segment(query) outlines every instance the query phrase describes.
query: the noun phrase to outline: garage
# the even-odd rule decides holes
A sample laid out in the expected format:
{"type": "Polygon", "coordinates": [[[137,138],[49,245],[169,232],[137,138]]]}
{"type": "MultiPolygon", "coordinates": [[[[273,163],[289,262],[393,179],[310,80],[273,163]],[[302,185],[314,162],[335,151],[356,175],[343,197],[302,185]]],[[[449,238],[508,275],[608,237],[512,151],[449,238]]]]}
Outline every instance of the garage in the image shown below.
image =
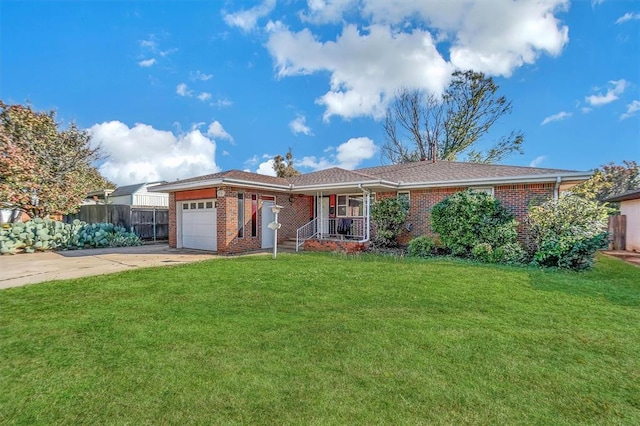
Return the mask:
{"type": "Polygon", "coordinates": [[[181,201],[181,225],[182,247],[202,250],[217,251],[217,222],[216,201],[213,199],[204,199],[202,200],[181,201]]]}

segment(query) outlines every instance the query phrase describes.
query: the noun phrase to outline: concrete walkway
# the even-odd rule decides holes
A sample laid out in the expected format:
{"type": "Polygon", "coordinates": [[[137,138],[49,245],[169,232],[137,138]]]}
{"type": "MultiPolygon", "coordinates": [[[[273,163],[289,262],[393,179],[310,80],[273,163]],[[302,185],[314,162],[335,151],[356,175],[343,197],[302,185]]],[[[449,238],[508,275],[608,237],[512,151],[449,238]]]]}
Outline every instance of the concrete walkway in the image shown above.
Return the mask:
{"type": "Polygon", "coordinates": [[[623,260],[636,266],[640,266],[640,253],[633,252],[621,250],[603,250],[602,253],[611,256],[619,258],[623,260]]]}
{"type": "Polygon", "coordinates": [[[41,252],[30,254],[0,255],[0,289],[19,286],[53,280],[76,278],[118,272],[137,268],[188,263],[212,259],[217,255],[202,251],[183,249],[170,249],[167,244],[155,244],[136,247],[131,247],[51,252],[41,252]]]}

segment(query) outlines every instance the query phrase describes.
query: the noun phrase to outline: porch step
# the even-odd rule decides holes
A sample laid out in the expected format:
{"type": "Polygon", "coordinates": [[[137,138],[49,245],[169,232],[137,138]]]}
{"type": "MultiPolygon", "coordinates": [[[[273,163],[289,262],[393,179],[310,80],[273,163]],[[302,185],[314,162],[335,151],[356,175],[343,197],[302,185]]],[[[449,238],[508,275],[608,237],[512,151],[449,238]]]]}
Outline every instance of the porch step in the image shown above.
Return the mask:
{"type": "MultiPolygon", "coordinates": [[[[287,239],[289,240],[285,240],[278,243],[278,251],[287,252],[296,252],[296,240],[294,239],[287,239]]],[[[303,251],[304,247],[304,245],[297,250],[302,251],[303,251]]]]}

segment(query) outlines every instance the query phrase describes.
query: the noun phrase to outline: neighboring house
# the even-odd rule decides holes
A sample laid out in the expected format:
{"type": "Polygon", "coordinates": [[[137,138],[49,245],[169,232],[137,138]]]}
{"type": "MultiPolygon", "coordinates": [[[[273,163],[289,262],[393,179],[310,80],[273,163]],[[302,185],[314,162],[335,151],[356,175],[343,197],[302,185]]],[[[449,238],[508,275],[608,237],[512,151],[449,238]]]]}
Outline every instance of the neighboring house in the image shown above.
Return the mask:
{"type": "Polygon", "coordinates": [[[640,189],[624,192],[623,194],[606,199],[605,202],[616,202],[620,203],[620,215],[626,216],[626,238],[625,247],[626,251],[640,252],[640,189]]]}
{"type": "MultiPolygon", "coordinates": [[[[0,224],[8,223],[21,222],[26,222],[31,218],[27,214],[18,209],[0,208],[0,224]]],[[[0,206],[2,206],[1,202],[0,206]]]]}
{"type": "Polygon", "coordinates": [[[118,187],[114,190],[103,190],[90,193],[88,198],[94,199],[96,203],[102,204],[105,203],[109,204],[126,205],[134,207],[149,207],[168,208],[169,196],[165,193],[150,192],[148,190],[165,182],[150,182],[148,183],[141,183],[118,187]]]}
{"type": "Polygon", "coordinates": [[[377,198],[404,197],[409,200],[410,212],[406,228],[400,238],[403,244],[415,237],[431,233],[429,222],[430,209],[447,196],[469,188],[490,193],[498,199],[522,222],[530,204],[558,196],[559,192],[589,178],[592,173],[553,169],[441,161],[435,162],[418,162],[353,170],[333,168],[285,179],[234,170],[157,185],[152,192],[169,192],[169,243],[171,247],[203,249],[228,254],[271,248],[274,244],[274,232],[266,226],[275,219],[271,209],[274,204],[283,206],[278,219],[282,226],[278,233],[278,240],[294,239],[307,250],[358,251],[367,247],[371,235],[370,206],[377,198]]]}

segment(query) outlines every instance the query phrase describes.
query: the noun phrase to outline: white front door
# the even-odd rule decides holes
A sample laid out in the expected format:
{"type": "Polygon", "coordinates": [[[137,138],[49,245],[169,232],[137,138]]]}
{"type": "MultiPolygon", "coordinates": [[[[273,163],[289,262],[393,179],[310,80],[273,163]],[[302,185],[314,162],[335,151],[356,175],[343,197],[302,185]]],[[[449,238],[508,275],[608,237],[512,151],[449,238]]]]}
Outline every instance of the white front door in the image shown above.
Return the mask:
{"type": "Polygon", "coordinates": [[[216,201],[212,199],[204,200],[192,200],[179,203],[182,215],[181,223],[182,247],[196,249],[213,251],[217,251],[217,216],[216,201]]]}
{"type": "Polygon", "coordinates": [[[321,210],[319,214],[320,219],[319,228],[321,234],[329,234],[329,208],[330,210],[329,203],[329,197],[321,197],[321,210]]]}
{"type": "Polygon", "coordinates": [[[274,231],[268,227],[268,224],[275,220],[275,216],[271,208],[275,205],[275,201],[266,201],[266,200],[262,202],[261,213],[262,218],[261,222],[262,230],[262,248],[273,248],[274,244],[274,231]]]}

